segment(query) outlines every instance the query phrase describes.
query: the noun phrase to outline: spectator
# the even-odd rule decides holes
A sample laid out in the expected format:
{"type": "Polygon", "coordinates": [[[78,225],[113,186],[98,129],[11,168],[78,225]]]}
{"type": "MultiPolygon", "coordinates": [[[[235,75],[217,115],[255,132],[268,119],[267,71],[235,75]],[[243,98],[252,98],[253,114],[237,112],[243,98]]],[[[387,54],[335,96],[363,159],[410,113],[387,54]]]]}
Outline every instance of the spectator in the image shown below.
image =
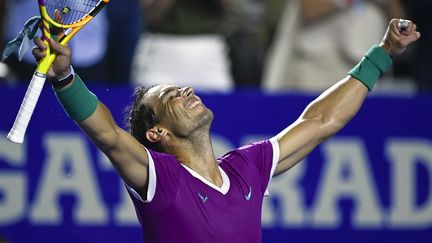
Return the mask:
{"type": "Polygon", "coordinates": [[[132,75],[133,82],[143,85],[169,83],[180,86],[193,86],[200,90],[227,92],[233,89],[234,85],[230,72],[230,66],[225,42],[221,32],[226,7],[230,0],[207,0],[203,1],[189,0],[162,0],[152,1],[142,0],[144,5],[150,33],[142,33],[133,62],[132,75]]]}
{"type": "Polygon", "coordinates": [[[4,44],[4,38],[3,40],[4,33],[5,21],[7,14],[8,8],[8,4],[9,4],[7,0],[3,0],[1,1],[0,2],[0,52],[4,51],[3,50],[4,44]]]}
{"type": "MultiPolygon", "coordinates": [[[[0,2],[0,54],[1,52],[2,54],[5,43],[4,32],[5,26],[5,22],[8,11],[8,7],[9,3],[8,0],[3,0],[1,1],[0,2]]],[[[11,73],[8,66],[4,63],[0,63],[0,84],[8,82],[8,80],[12,79],[11,74],[11,73]]]]}
{"type": "Polygon", "coordinates": [[[258,0],[232,0],[232,2],[227,10],[226,22],[224,27],[224,31],[229,49],[229,54],[231,62],[231,70],[236,87],[249,87],[256,88],[261,86],[263,67],[268,46],[271,41],[274,31],[274,29],[277,24],[284,6],[285,0],[274,0],[270,1],[258,0]]]}
{"type": "Polygon", "coordinates": [[[373,1],[353,0],[340,1],[332,0],[288,0],[280,23],[266,64],[263,85],[266,90],[296,90],[314,92],[322,91],[331,85],[331,81],[344,74],[349,70],[368,48],[373,43],[379,42],[381,33],[384,32],[388,16],[401,18],[402,12],[397,0],[392,1],[378,0],[373,1]]]}
{"type": "Polygon", "coordinates": [[[143,17],[144,11],[141,11],[139,0],[119,0],[117,1],[112,1],[107,9],[109,22],[108,41],[108,47],[107,58],[108,70],[107,81],[112,84],[118,84],[129,83],[131,78],[131,65],[136,46],[141,32],[146,32],[145,26],[145,22],[143,17]]]}
{"type": "Polygon", "coordinates": [[[407,15],[417,23],[418,29],[422,31],[422,37],[420,41],[416,44],[413,50],[413,55],[412,74],[414,75],[414,79],[419,91],[422,92],[432,92],[432,84],[430,83],[432,56],[432,22],[430,16],[430,10],[432,6],[432,2],[427,0],[422,0],[412,1],[404,0],[403,3],[407,10],[407,15]]]}
{"type": "Polygon", "coordinates": [[[266,30],[266,6],[265,1],[259,0],[232,0],[232,3],[227,10],[226,21],[224,28],[227,43],[229,47],[229,53],[231,64],[231,70],[236,87],[259,87],[261,81],[262,71],[266,48],[267,39],[266,30]]]}

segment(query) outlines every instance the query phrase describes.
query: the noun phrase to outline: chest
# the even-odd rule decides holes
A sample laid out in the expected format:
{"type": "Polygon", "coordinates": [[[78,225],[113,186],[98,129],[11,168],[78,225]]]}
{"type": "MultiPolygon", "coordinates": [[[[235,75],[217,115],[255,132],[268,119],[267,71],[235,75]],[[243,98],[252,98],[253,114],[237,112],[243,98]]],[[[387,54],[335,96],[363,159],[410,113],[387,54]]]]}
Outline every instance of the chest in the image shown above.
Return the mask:
{"type": "Polygon", "coordinates": [[[234,175],[228,172],[229,188],[225,193],[208,186],[208,185],[197,178],[193,177],[187,176],[180,182],[176,196],[168,210],[173,215],[177,215],[182,224],[186,225],[193,222],[194,226],[199,225],[210,233],[216,233],[224,235],[229,235],[236,232],[255,232],[260,230],[261,224],[261,209],[263,196],[260,190],[259,182],[250,178],[234,175]]]}
{"type": "Polygon", "coordinates": [[[262,199],[263,196],[260,189],[260,184],[258,181],[248,178],[228,174],[228,184],[226,190],[220,189],[220,190],[211,187],[197,178],[191,177],[186,177],[180,182],[176,197],[175,202],[180,207],[186,204],[195,204],[200,208],[204,209],[208,213],[221,211],[237,211],[233,214],[242,214],[242,211],[254,210],[257,207],[261,207],[262,199]]]}

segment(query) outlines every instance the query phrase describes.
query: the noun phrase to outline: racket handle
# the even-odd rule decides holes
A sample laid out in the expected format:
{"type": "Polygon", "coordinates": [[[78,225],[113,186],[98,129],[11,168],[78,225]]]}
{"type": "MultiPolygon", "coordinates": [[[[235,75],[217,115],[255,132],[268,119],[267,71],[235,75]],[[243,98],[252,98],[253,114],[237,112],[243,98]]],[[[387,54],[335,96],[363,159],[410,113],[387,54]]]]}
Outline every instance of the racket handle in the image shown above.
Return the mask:
{"type": "Polygon", "coordinates": [[[36,71],[33,76],[31,81],[27,89],[26,93],[22,102],[14,123],[12,127],[7,136],[7,138],[11,141],[19,144],[23,143],[25,133],[30,120],[43,87],[47,76],[36,71]]]}
{"type": "Polygon", "coordinates": [[[401,19],[400,19],[398,23],[398,25],[399,31],[403,32],[404,31],[408,28],[410,20],[409,22],[409,20],[401,19]]]}

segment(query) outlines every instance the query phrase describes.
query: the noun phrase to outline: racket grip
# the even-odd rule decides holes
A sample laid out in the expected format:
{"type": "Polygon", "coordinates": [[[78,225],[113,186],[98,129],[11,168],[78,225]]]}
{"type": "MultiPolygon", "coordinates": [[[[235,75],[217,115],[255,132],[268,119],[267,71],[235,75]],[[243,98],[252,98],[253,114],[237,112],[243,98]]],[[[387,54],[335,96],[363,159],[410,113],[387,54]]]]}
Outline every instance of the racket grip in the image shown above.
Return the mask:
{"type": "Polygon", "coordinates": [[[25,95],[13,125],[7,136],[10,141],[21,144],[24,140],[24,136],[28,125],[38,100],[46,79],[46,75],[40,73],[36,71],[33,76],[31,81],[28,87],[25,95]]]}
{"type": "Polygon", "coordinates": [[[401,19],[400,19],[398,23],[398,27],[399,31],[403,32],[404,31],[408,28],[410,20],[409,22],[409,20],[401,19]]]}

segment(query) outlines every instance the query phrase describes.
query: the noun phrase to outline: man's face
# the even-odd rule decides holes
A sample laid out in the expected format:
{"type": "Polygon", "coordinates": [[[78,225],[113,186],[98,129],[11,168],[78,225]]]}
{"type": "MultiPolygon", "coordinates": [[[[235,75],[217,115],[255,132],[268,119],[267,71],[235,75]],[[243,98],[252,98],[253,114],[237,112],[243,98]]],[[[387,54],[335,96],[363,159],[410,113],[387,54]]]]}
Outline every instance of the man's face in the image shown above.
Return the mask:
{"type": "Polygon", "coordinates": [[[144,97],[145,101],[150,103],[154,110],[155,114],[159,119],[159,125],[169,130],[173,135],[181,137],[186,137],[198,128],[205,126],[210,127],[211,122],[213,119],[213,113],[202,103],[201,99],[197,96],[192,88],[188,87],[181,88],[171,85],[158,85],[150,89],[144,97]]]}

